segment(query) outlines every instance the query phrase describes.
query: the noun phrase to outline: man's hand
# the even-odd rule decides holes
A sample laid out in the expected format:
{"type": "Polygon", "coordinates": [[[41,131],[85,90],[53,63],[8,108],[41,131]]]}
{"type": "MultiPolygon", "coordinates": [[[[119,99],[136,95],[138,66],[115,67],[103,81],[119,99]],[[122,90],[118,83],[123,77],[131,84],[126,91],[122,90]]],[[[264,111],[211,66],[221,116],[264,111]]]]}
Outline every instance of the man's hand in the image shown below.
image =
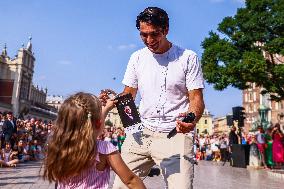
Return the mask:
{"type": "MultiPolygon", "coordinates": [[[[178,133],[184,133],[184,134],[194,130],[194,129],[196,125],[196,123],[194,122],[190,123],[182,122],[182,121],[177,119],[176,124],[176,129],[178,133]]],[[[183,113],[179,114],[179,117],[185,117],[186,115],[186,113],[183,113]]]]}
{"type": "Polygon", "coordinates": [[[194,130],[196,124],[194,123],[186,123],[179,120],[177,120],[176,128],[178,133],[184,133],[184,134],[194,130]]]}

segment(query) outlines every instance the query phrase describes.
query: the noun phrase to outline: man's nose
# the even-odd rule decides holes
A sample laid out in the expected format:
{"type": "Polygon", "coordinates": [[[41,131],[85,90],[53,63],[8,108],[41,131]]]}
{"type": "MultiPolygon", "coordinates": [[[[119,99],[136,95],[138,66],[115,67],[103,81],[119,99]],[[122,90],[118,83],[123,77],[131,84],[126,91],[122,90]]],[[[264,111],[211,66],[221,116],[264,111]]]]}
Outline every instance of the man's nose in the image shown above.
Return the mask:
{"type": "Polygon", "coordinates": [[[153,43],[154,39],[151,35],[148,35],[146,39],[147,44],[149,44],[153,43]]]}

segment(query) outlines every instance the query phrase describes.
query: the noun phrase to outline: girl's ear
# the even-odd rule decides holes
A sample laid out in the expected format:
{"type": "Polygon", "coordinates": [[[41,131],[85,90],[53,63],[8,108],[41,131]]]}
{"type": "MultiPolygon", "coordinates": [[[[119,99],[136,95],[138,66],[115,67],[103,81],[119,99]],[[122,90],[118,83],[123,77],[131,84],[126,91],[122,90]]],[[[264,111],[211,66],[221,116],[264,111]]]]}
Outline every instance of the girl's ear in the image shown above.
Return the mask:
{"type": "Polygon", "coordinates": [[[102,120],[100,119],[96,120],[95,121],[95,128],[98,129],[100,128],[102,124],[102,120]]]}

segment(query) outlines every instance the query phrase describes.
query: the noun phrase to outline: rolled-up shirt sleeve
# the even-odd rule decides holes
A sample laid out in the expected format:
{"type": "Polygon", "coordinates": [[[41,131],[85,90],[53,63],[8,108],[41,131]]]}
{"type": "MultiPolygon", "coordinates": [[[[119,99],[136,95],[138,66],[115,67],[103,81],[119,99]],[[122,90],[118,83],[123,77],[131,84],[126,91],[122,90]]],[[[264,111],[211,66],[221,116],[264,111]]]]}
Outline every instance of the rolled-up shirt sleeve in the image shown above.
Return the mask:
{"type": "Polygon", "coordinates": [[[204,80],[202,71],[200,63],[198,58],[196,54],[192,54],[189,58],[187,62],[186,80],[186,86],[188,91],[196,89],[204,88],[204,80]]]}
{"type": "Polygon", "coordinates": [[[138,88],[138,82],[137,73],[135,67],[136,65],[137,67],[138,58],[135,52],[134,54],[132,54],[128,63],[127,68],[125,72],[124,77],[122,83],[127,86],[134,88],[138,88]]]}

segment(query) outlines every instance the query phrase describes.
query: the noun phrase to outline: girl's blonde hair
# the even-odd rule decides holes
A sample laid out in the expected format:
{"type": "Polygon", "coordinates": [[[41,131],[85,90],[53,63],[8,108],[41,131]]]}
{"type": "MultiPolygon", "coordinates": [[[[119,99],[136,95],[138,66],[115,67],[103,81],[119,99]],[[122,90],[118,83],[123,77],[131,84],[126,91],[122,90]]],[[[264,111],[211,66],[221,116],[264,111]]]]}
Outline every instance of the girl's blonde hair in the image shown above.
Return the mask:
{"type": "Polygon", "coordinates": [[[79,92],[71,96],[65,100],[59,110],[57,119],[55,125],[54,132],[49,141],[48,144],[47,156],[44,163],[44,178],[50,181],[62,181],[68,178],[78,175],[82,171],[90,166],[95,162],[96,152],[96,139],[99,131],[95,128],[100,128],[101,116],[101,103],[97,97],[88,93],[79,92]]]}

